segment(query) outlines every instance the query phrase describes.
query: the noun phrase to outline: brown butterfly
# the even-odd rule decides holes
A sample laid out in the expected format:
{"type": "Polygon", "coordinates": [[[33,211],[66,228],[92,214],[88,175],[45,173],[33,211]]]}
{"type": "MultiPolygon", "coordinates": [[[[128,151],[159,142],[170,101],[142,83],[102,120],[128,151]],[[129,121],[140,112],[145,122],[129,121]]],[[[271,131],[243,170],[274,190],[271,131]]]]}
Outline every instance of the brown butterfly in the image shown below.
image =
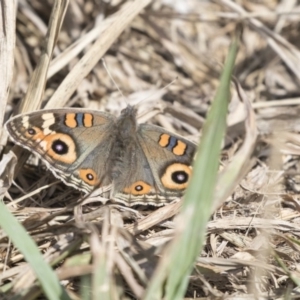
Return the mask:
{"type": "Polygon", "coordinates": [[[69,108],[65,109],[44,110],[16,116],[7,122],[6,127],[10,135],[16,143],[36,154],[43,160],[54,175],[68,185],[88,193],[99,187],[103,188],[111,184],[110,198],[129,206],[140,204],[163,205],[183,195],[186,188],[192,172],[191,166],[196,148],[195,144],[160,127],[146,124],[137,124],[136,117],[136,108],[129,106],[123,110],[118,118],[108,113],[69,108]]]}

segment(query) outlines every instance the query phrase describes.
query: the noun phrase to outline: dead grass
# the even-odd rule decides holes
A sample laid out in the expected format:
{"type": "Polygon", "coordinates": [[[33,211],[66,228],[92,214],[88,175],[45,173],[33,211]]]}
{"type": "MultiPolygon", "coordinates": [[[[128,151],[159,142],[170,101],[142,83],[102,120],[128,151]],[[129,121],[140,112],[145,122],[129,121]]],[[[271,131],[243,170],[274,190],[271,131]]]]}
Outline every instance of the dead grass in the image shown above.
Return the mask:
{"type": "MultiPolygon", "coordinates": [[[[246,299],[283,299],[287,293],[296,299],[300,297],[297,282],[299,275],[300,205],[299,121],[300,73],[299,30],[300,8],[295,1],[229,1],[178,1],[171,5],[156,0],[143,11],[142,7],[151,1],[130,2],[123,6],[121,2],[70,1],[60,33],[55,32],[45,38],[53,1],[21,0],[17,12],[15,61],[13,77],[5,111],[6,118],[18,112],[21,103],[23,112],[41,107],[69,106],[103,110],[118,114],[126,105],[124,97],[129,104],[139,104],[140,120],[154,123],[198,141],[201,128],[218,83],[219,74],[237,25],[242,28],[240,48],[237,61],[235,76],[255,109],[257,125],[260,135],[248,172],[236,184],[235,190],[215,212],[208,226],[207,241],[191,277],[186,297],[246,299]],[[115,84],[103,65],[102,56],[115,84]],[[38,89],[38,93],[31,88],[31,94],[25,94],[29,87],[38,89]],[[117,90],[116,83],[123,95],[117,90]]],[[[108,236],[116,241],[116,248],[109,242],[102,251],[112,251],[117,255],[109,260],[123,276],[118,279],[128,298],[140,298],[154,269],[164,245],[172,238],[174,230],[173,216],[179,211],[180,202],[158,209],[147,207],[128,208],[112,203],[104,206],[98,197],[91,197],[77,207],[79,193],[57,181],[36,158],[30,157],[26,164],[20,164],[14,182],[3,198],[7,206],[24,226],[43,252],[46,260],[56,267],[58,275],[74,299],[79,299],[79,276],[92,273],[91,265],[85,263],[80,269],[67,263],[79,253],[92,253],[95,264],[100,254],[99,231],[103,240],[108,236]]],[[[0,258],[1,284],[13,283],[12,293],[31,286],[36,280],[18,251],[1,231],[0,258]]],[[[241,142],[245,139],[244,116],[240,100],[234,97],[228,115],[228,131],[224,144],[221,167],[227,165],[240,148],[241,142]]],[[[6,152],[12,144],[7,142],[6,152]]],[[[58,14],[63,16],[63,6],[58,14]]]]}

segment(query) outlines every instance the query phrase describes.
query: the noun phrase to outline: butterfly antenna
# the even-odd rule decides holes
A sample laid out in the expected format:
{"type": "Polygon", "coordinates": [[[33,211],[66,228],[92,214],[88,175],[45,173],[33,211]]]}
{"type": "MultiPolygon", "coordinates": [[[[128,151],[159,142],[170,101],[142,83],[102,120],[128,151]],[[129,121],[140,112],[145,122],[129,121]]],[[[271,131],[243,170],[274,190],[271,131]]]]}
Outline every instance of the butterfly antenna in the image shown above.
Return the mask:
{"type": "Polygon", "coordinates": [[[116,87],[123,99],[126,103],[128,106],[128,104],[125,97],[124,96],[118,85],[111,74],[107,65],[104,58],[100,59],[102,60],[102,63],[110,78],[115,85],[116,87]]]}
{"type": "Polygon", "coordinates": [[[162,88],[163,90],[170,86],[176,81],[178,80],[178,76],[174,79],[168,84],[164,87],[162,88]]]}
{"type": "Polygon", "coordinates": [[[152,93],[143,99],[140,100],[139,103],[153,97],[153,95],[154,97],[156,93],[159,94],[159,92],[164,90],[168,88],[170,86],[176,81],[178,80],[178,77],[177,77],[168,84],[157,91],[157,90],[152,93]]]}

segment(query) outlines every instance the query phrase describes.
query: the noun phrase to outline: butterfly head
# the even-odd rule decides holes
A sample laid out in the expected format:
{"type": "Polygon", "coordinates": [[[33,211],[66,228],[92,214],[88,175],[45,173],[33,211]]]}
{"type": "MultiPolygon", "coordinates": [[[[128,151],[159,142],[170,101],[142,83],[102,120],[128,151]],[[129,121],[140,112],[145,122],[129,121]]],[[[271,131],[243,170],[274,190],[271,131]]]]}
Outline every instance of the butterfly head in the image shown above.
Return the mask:
{"type": "Polygon", "coordinates": [[[133,136],[137,129],[136,114],[137,112],[135,107],[128,105],[126,108],[121,111],[121,114],[117,121],[117,126],[119,130],[119,135],[124,139],[129,138],[133,136]]]}

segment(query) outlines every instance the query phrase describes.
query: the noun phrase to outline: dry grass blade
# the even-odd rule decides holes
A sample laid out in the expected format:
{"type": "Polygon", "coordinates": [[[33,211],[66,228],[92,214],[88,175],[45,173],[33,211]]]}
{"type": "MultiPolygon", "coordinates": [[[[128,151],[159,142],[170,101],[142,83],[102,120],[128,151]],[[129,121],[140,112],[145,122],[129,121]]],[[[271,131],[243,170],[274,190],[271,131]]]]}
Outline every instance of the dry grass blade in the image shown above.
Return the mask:
{"type": "Polygon", "coordinates": [[[6,135],[3,131],[3,127],[5,114],[5,108],[7,104],[10,87],[13,76],[14,55],[15,42],[16,36],[15,38],[16,0],[3,0],[0,4],[0,69],[1,74],[0,87],[0,107],[2,108],[0,111],[0,153],[2,152],[2,148],[6,141],[6,135]]]}
{"type": "Polygon", "coordinates": [[[11,185],[13,179],[14,171],[17,161],[16,156],[14,155],[12,151],[11,150],[8,154],[4,154],[1,161],[0,162],[0,198],[1,200],[8,189],[11,185]]]}
{"type": "Polygon", "coordinates": [[[49,69],[47,76],[47,79],[51,78],[55,74],[69,63],[72,59],[76,58],[79,53],[100,36],[104,31],[104,30],[108,28],[109,24],[111,24],[116,20],[112,16],[110,19],[100,22],[96,23],[95,27],[86,34],[81,37],[66,49],[54,58],[51,63],[49,69]]]}
{"type": "Polygon", "coordinates": [[[55,108],[64,106],[68,100],[82,81],[90,72],[107,50],[118,37],[123,30],[127,27],[135,16],[152,1],[150,0],[141,0],[132,2],[126,3],[122,9],[113,16],[113,21],[109,20],[106,24],[105,28],[100,36],[67,76],[53,95],[47,104],[45,108],[55,108]]]}
{"type": "Polygon", "coordinates": [[[257,109],[262,108],[276,106],[282,106],[299,105],[300,103],[300,98],[292,98],[288,99],[285,99],[280,101],[274,100],[273,101],[271,100],[267,102],[262,102],[254,103],[253,105],[253,109],[257,109]]]}
{"type": "Polygon", "coordinates": [[[176,202],[178,203],[173,203],[167,206],[163,207],[132,224],[126,226],[125,228],[130,232],[133,234],[138,234],[162,222],[166,220],[171,218],[179,213],[182,203],[180,202],[176,202]]]}
{"type": "Polygon", "coordinates": [[[22,102],[22,106],[20,108],[20,113],[22,113],[34,111],[40,108],[45,89],[48,69],[52,58],[53,51],[57,41],[59,31],[60,31],[69,0],[55,0],[53,8],[52,13],[50,17],[49,27],[45,41],[45,46],[42,53],[39,61],[35,70],[32,75],[30,83],[25,97],[22,102]]]}

